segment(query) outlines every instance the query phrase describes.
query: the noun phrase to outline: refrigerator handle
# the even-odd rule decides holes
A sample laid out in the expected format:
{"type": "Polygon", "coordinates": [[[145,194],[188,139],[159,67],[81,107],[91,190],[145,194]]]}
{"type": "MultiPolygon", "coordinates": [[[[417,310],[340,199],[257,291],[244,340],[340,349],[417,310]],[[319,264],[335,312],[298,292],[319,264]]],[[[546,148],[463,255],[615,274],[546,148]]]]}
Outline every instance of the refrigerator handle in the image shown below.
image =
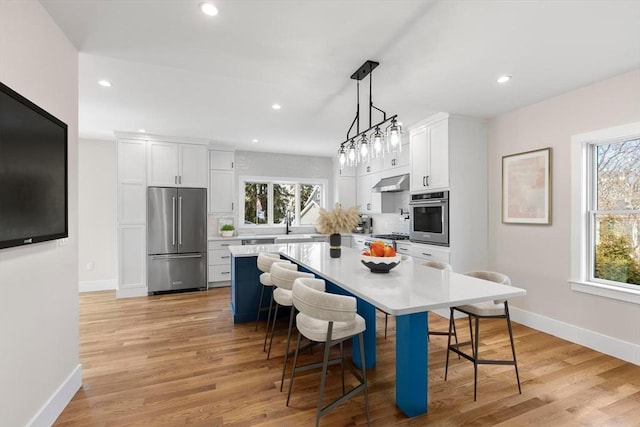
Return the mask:
{"type": "Polygon", "coordinates": [[[176,242],[176,231],[175,227],[176,221],[176,201],[175,197],[172,197],[172,245],[175,246],[176,242]]]}
{"type": "Polygon", "coordinates": [[[178,200],[178,241],[179,245],[182,245],[182,197],[179,197],[178,200]]]}

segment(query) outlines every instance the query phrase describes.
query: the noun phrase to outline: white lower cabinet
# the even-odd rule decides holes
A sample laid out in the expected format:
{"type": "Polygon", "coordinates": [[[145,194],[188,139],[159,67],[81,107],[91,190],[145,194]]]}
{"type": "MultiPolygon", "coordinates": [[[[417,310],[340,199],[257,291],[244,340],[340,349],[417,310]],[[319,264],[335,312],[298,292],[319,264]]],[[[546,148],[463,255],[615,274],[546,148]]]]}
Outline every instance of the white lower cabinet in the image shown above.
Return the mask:
{"type": "Polygon", "coordinates": [[[208,282],[212,283],[209,287],[222,286],[226,286],[230,280],[231,274],[231,259],[228,247],[230,246],[243,244],[241,240],[216,240],[208,242],[208,282]]]}
{"type": "Polygon", "coordinates": [[[445,247],[429,245],[412,242],[397,242],[397,252],[401,254],[411,256],[417,260],[425,260],[438,261],[450,263],[450,251],[448,247],[445,247]]]}

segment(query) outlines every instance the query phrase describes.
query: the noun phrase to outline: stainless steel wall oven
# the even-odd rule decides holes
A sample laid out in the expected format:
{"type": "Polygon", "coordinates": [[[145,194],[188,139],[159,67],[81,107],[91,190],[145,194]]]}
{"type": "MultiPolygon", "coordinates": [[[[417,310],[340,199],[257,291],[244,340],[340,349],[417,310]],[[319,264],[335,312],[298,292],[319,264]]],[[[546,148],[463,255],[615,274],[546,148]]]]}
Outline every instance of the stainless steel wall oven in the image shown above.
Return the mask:
{"type": "Polygon", "coordinates": [[[415,242],[445,246],[449,246],[449,192],[447,191],[429,193],[413,194],[410,201],[411,223],[410,240],[415,242]]]}

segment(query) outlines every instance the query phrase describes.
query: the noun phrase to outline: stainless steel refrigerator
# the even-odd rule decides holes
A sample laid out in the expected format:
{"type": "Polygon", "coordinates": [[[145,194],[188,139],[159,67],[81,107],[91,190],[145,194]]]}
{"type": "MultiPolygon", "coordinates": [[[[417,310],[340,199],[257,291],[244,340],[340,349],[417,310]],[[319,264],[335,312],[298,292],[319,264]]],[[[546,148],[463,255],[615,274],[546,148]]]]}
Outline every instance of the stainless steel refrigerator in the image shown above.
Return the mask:
{"type": "Polygon", "coordinates": [[[149,293],[206,287],[207,216],[206,199],[206,188],[183,188],[149,187],[147,203],[147,233],[148,271],[147,280],[149,293]]]}

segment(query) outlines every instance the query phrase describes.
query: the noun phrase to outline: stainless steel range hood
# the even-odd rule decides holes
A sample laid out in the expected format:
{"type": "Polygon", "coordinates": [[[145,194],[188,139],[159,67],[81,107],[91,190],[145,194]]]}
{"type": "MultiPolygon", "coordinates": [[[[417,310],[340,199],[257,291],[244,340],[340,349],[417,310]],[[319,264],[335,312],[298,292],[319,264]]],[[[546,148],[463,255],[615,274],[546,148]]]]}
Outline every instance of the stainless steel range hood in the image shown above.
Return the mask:
{"type": "Polygon", "coordinates": [[[372,192],[392,192],[409,191],[409,174],[402,175],[391,177],[381,179],[376,185],[372,187],[372,192]]]}

